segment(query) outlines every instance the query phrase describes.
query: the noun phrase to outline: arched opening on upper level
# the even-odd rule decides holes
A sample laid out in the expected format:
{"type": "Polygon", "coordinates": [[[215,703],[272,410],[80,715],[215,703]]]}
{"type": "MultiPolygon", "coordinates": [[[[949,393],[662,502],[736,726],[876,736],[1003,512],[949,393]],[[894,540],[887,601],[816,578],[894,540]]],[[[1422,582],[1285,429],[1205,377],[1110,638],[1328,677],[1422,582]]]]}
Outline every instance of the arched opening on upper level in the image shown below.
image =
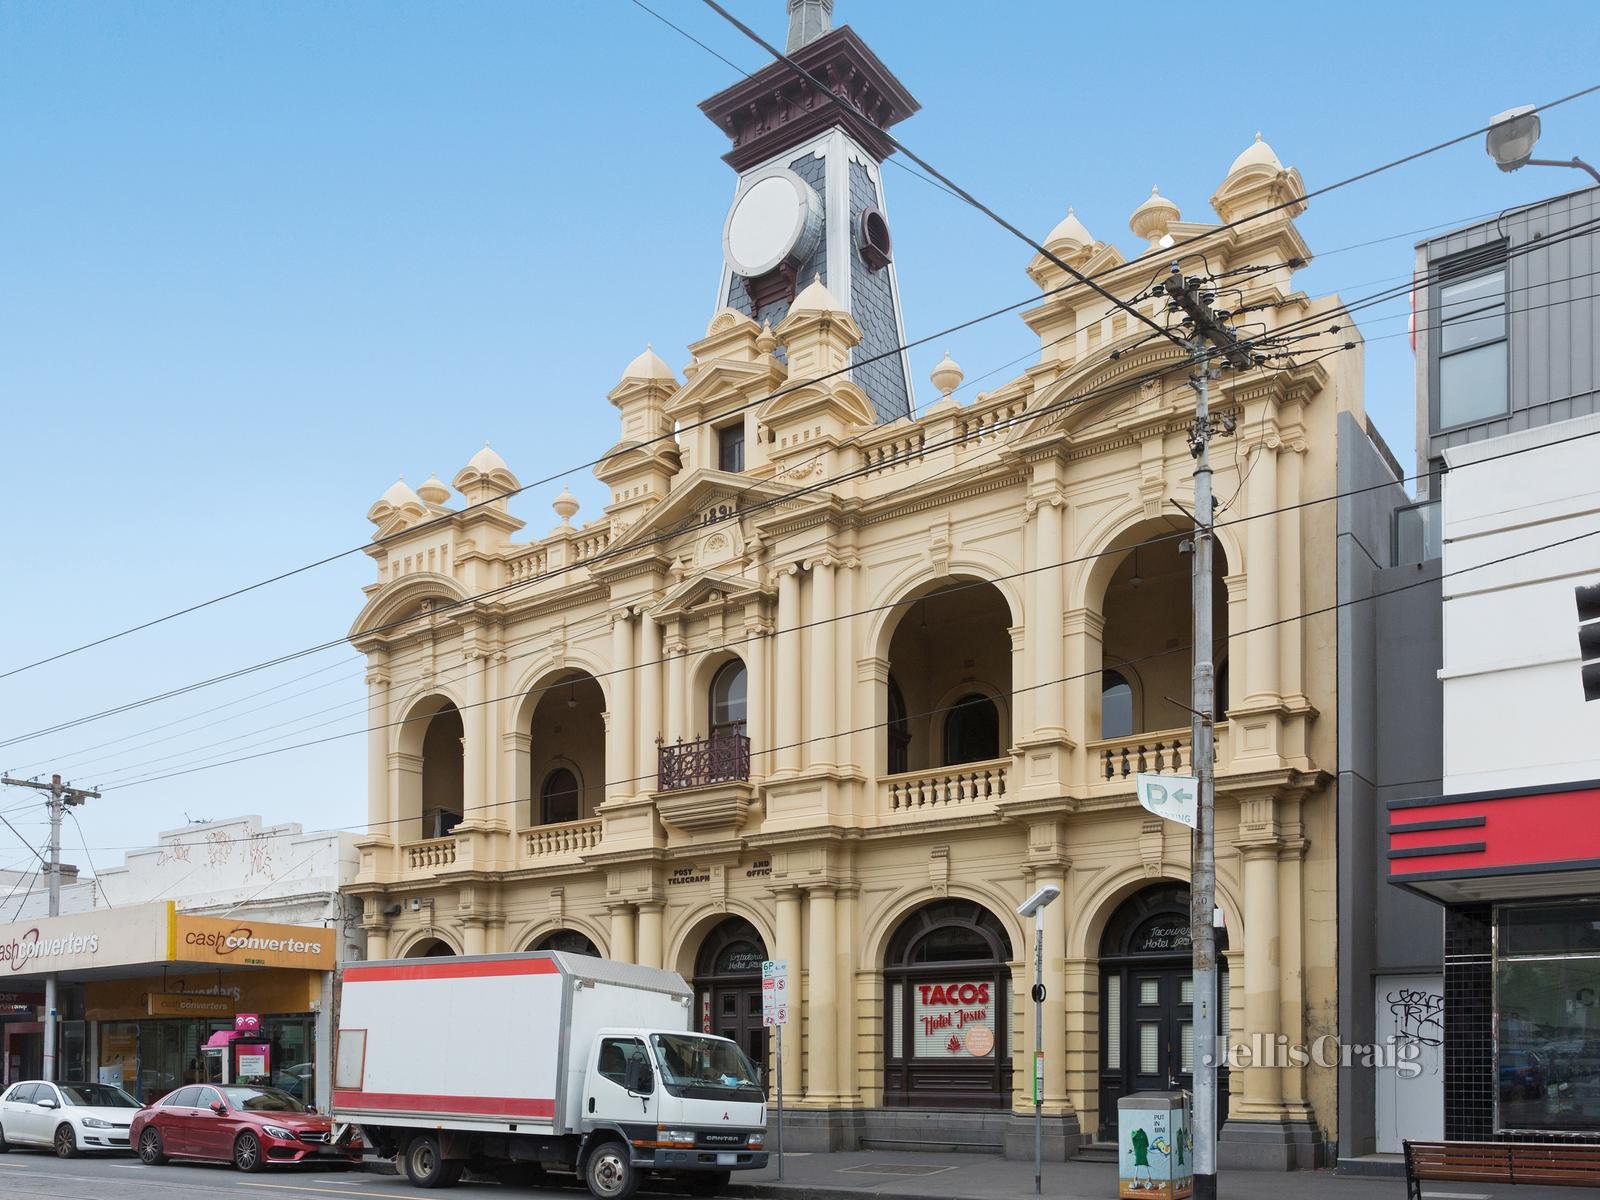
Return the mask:
{"type": "Polygon", "coordinates": [[[1007,599],[995,585],[981,580],[948,578],[925,585],[907,600],[889,642],[882,769],[886,775],[997,759],[1007,754],[1011,741],[1012,647],[1010,628],[1013,622],[1007,599]]]}
{"type": "Polygon", "coordinates": [[[436,693],[417,702],[408,713],[400,730],[398,776],[400,835],[403,841],[448,837],[462,819],[464,811],[465,732],[462,714],[453,701],[436,693]]]}
{"type": "Polygon", "coordinates": [[[546,679],[533,705],[528,734],[527,794],[531,798],[523,819],[530,825],[558,824],[592,817],[605,796],[605,700],[598,681],[586,671],[571,670],[546,679]]]}
{"type": "MultiPolygon", "coordinates": [[[[1186,550],[1187,535],[1180,536],[1169,521],[1142,522],[1123,532],[1106,553],[1115,562],[1098,600],[1104,620],[1101,663],[1092,736],[1099,739],[1120,739],[1189,729],[1192,668],[1192,557],[1186,550]]],[[[1218,718],[1226,712],[1226,662],[1228,639],[1227,555],[1220,541],[1214,544],[1212,589],[1214,656],[1218,669],[1218,718]]]]}

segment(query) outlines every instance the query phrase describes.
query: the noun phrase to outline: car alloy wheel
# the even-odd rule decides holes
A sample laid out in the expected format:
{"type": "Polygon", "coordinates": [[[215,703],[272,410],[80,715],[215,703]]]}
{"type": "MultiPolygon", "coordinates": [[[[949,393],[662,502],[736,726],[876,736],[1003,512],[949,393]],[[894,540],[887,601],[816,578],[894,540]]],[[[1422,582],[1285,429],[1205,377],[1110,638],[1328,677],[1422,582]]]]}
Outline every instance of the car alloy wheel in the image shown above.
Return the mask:
{"type": "Polygon", "coordinates": [[[240,1134],[234,1145],[233,1160],[237,1169],[243,1172],[253,1172],[259,1170],[262,1164],[262,1155],[260,1142],[254,1134],[247,1131],[240,1134]]]}
{"type": "Polygon", "coordinates": [[[159,1132],[154,1129],[147,1128],[142,1133],[139,1142],[138,1150],[140,1160],[147,1165],[160,1165],[166,1161],[159,1132]]]}
{"type": "Polygon", "coordinates": [[[68,1159],[76,1157],[78,1153],[78,1148],[74,1132],[70,1125],[64,1123],[57,1128],[54,1137],[54,1151],[59,1158],[68,1159]]]}

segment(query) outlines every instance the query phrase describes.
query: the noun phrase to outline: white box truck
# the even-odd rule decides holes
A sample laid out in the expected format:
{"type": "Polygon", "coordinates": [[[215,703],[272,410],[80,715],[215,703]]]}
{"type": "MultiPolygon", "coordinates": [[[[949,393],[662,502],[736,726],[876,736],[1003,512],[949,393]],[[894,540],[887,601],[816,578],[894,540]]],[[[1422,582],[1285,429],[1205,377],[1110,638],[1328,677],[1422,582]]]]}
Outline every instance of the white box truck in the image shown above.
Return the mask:
{"type": "Polygon", "coordinates": [[[599,1198],[623,1200],[650,1174],[674,1176],[694,1195],[715,1196],[734,1171],[765,1167],[765,1098],[754,1067],[733,1041],[691,1031],[692,990],[677,973],[562,952],[351,963],[339,969],[332,1116],[346,1128],[358,1126],[381,1154],[395,1158],[413,1186],[450,1187],[468,1167],[537,1179],[546,1171],[573,1172],[599,1198]]]}

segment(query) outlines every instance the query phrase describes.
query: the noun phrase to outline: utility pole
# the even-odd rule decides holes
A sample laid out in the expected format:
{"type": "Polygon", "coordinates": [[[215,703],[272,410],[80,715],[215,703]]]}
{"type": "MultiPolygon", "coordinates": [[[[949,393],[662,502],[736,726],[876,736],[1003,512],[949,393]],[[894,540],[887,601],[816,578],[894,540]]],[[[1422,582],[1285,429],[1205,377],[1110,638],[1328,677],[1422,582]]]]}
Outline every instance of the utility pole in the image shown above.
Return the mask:
{"type": "MultiPolygon", "coordinates": [[[[55,774],[49,783],[5,777],[0,778],[0,783],[11,786],[25,787],[48,793],[46,802],[49,810],[50,833],[48,873],[48,910],[50,917],[58,916],[60,911],[60,840],[62,819],[67,807],[81,805],[89,798],[101,798],[99,791],[76,788],[63,784],[60,775],[55,774]]],[[[58,977],[54,971],[44,976],[46,984],[43,1061],[43,1078],[54,1082],[57,1077],[58,1008],[58,977]]]]}
{"type": "MultiPolygon", "coordinates": [[[[1182,276],[1179,263],[1173,263],[1170,277],[1157,287],[1190,326],[1190,356],[1196,370],[1190,381],[1196,393],[1196,415],[1189,441],[1194,459],[1194,522],[1192,577],[1193,648],[1191,766],[1198,784],[1197,823],[1191,838],[1191,921],[1194,1041],[1192,1134],[1195,1200],[1216,1200],[1216,1174],[1218,1030],[1215,938],[1214,758],[1215,684],[1213,637],[1213,588],[1214,506],[1208,444],[1215,432],[1209,410],[1208,386],[1213,346],[1228,365],[1241,369],[1254,365],[1254,358],[1211,305],[1212,296],[1202,291],[1205,279],[1182,276]]],[[[1232,433],[1231,421],[1220,426],[1223,432],[1232,433]]]]}

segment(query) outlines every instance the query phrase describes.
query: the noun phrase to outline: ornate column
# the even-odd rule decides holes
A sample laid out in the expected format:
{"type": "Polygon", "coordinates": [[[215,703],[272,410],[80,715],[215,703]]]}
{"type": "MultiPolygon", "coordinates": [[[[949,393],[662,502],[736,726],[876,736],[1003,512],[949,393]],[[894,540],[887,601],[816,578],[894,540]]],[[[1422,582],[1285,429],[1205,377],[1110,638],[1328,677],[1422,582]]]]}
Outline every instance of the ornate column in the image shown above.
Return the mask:
{"type": "Polygon", "coordinates": [[[1087,760],[1086,743],[1099,739],[1102,735],[1100,720],[1101,670],[1104,666],[1103,655],[1104,613],[1090,608],[1079,608],[1066,612],[1064,623],[1066,650],[1065,676],[1069,677],[1066,687],[1066,721],[1080,749],[1075,755],[1079,762],[1074,781],[1080,786],[1096,781],[1099,763],[1087,760]]]}
{"type": "Polygon", "coordinates": [[[768,679],[769,627],[754,617],[744,624],[744,644],[740,647],[747,669],[747,719],[745,731],[751,742],[751,766],[753,775],[763,777],[772,773],[775,767],[771,750],[771,740],[767,732],[771,726],[770,702],[768,696],[768,679]]]}
{"type": "Polygon", "coordinates": [[[462,682],[465,700],[461,713],[463,724],[463,823],[469,827],[481,826],[493,820],[496,812],[486,807],[490,800],[490,790],[484,769],[489,753],[486,744],[488,737],[489,714],[485,699],[485,675],[488,658],[468,633],[469,645],[462,651],[468,667],[462,682]]]}
{"type": "MultiPolygon", "coordinates": [[[[1294,616],[1304,611],[1302,580],[1302,511],[1284,512],[1273,520],[1278,526],[1279,575],[1278,579],[1279,601],[1284,616],[1294,616]]],[[[1301,697],[1304,693],[1302,658],[1306,625],[1299,621],[1291,621],[1278,628],[1280,681],[1277,690],[1286,697],[1301,697]]],[[[1287,441],[1278,456],[1278,503],[1293,504],[1301,501],[1302,471],[1306,444],[1303,436],[1287,441]]]]}
{"type": "Polygon", "coordinates": [[[366,938],[366,959],[371,960],[382,960],[388,957],[389,928],[387,918],[382,915],[382,908],[387,902],[387,898],[379,894],[368,893],[362,897],[363,907],[361,922],[366,938]]]}
{"type": "Polygon", "coordinates": [[[839,718],[836,709],[835,689],[837,629],[836,624],[835,560],[830,554],[808,560],[807,565],[811,572],[811,653],[809,657],[807,677],[810,702],[806,760],[814,766],[831,765],[836,761],[833,734],[839,718]]]}
{"type": "Polygon", "coordinates": [[[612,659],[605,683],[609,697],[606,749],[607,776],[606,781],[606,801],[625,800],[640,790],[630,777],[634,774],[636,734],[634,724],[633,693],[634,640],[631,610],[624,608],[612,613],[612,659]]]}
{"type": "MultiPolygon", "coordinates": [[[[1278,845],[1275,839],[1242,845],[1245,919],[1244,987],[1244,1032],[1264,1048],[1276,1049],[1276,1038],[1281,1028],[1279,964],[1281,914],[1278,890],[1278,845]]],[[[1280,1068],[1251,1065],[1244,1070],[1244,1097],[1234,1116],[1243,1120],[1277,1120],[1282,1113],[1280,1068]]],[[[1272,804],[1268,801],[1245,801],[1249,804],[1272,804]]]]}
{"type": "Polygon", "coordinates": [[[477,916],[463,918],[463,949],[465,955],[481,955],[487,952],[486,925],[485,917],[477,916]]]}
{"type": "Polygon", "coordinates": [[[858,925],[858,905],[860,889],[856,886],[842,886],[836,892],[833,950],[835,961],[836,1034],[833,1039],[836,1054],[837,1072],[836,1091],[843,1100],[853,1102],[859,1099],[856,1072],[856,984],[854,968],[858,925]]]}
{"type": "MultiPolygon", "coordinates": [[[[1262,516],[1277,507],[1278,443],[1275,435],[1263,439],[1256,452],[1258,457],[1247,467],[1248,477],[1246,481],[1248,512],[1252,519],[1246,523],[1246,627],[1260,632],[1248,633],[1243,640],[1245,652],[1245,704],[1270,703],[1279,692],[1280,675],[1279,652],[1281,633],[1278,628],[1264,628],[1279,619],[1279,574],[1277,525],[1282,517],[1262,516]]],[[[1238,687],[1239,674],[1232,672],[1233,687],[1238,687]]]]}
{"type": "Polygon", "coordinates": [[[686,694],[686,656],[687,650],[682,617],[674,620],[671,632],[664,646],[664,652],[667,657],[667,680],[665,738],[669,742],[689,737],[690,732],[686,694]]]}
{"type": "Polygon", "coordinates": [[[802,1092],[801,1048],[802,1006],[799,1002],[801,981],[803,977],[801,891],[797,886],[774,889],[776,913],[776,959],[787,962],[792,993],[790,1004],[790,1021],[783,1047],[783,1065],[786,1093],[799,1096],[802,1092]]]}
{"type": "Polygon", "coordinates": [[[631,772],[638,780],[632,788],[633,793],[655,790],[657,769],[657,738],[663,735],[662,714],[662,684],[663,632],[661,623],[647,613],[641,613],[639,620],[641,637],[638,655],[638,677],[640,701],[635,765],[631,772]]]}
{"type": "Polygon", "coordinates": [[[610,916],[610,958],[619,962],[631,963],[636,962],[634,909],[632,905],[619,903],[607,905],[610,916]]]}
{"type": "Polygon", "coordinates": [[[663,901],[649,900],[638,903],[637,962],[643,966],[659,968],[663,965],[663,916],[665,905],[663,901]]]}
{"type": "Polygon", "coordinates": [[[397,840],[397,829],[391,822],[397,814],[390,811],[390,795],[388,773],[388,742],[393,733],[389,727],[389,673],[381,667],[368,670],[366,681],[369,691],[367,754],[369,835],[397,840]]]}
{"type": "Polygon", "coordinates": [[[787,564],[774,570],[778,588],[777,634],[775,638],[776,674],[773,687],[776,723],[776,756],[778,771],[793,773],[798,770],[800,762],[802,691],[799,579],[798,565],[787,564]]]}
{"type": "Polygon", "coordinates": [[[1041,738],[1065,737],[1065,684],[1053,682],[1067,675],[1063,650],[1064,578],[1065,568],[1050,566],[1063,560],[1063,497],[1058,493],[1028,501],[1028,509],[1034,517],[1035,539],[1032,609],[1027,618],[1028,656],[1034,666],[1031,680],[1034,715],[1034,736],[1041,738]]]}
{"type": "Polygon", "coordinates": [[[836,961],[834,941],[837,935],[835,889],[831,886],[817,886],[807,890],[809,909],[809,944],[807,952],[808,984],[806,992],[806,1098],[821,1103],[833,1102],[837,1097],[838,1062],[833,1043],[837,1035],[838,1010],[836,961]]]}
{"type": "MultiPolygon", "coordinates": [[[[1308,1041],[1305,1019],[1305,964],[1302,913],[1303,861],[1307,844],[1303,834],[1300,799],[1296,797],[1279,800],[1281,841],[1277,852],[1277,877],[1279,904],[1279,936],[1278,971],[1280,992],[1279,1027],[1291,1045],[1306,1045],[1308,1041]]],[[[1306,1067],[1290,1065],[1280,1072],[1281,1095],[1290,1112],[1298,1117],[1309,1117],[1306,1067]]]]}

